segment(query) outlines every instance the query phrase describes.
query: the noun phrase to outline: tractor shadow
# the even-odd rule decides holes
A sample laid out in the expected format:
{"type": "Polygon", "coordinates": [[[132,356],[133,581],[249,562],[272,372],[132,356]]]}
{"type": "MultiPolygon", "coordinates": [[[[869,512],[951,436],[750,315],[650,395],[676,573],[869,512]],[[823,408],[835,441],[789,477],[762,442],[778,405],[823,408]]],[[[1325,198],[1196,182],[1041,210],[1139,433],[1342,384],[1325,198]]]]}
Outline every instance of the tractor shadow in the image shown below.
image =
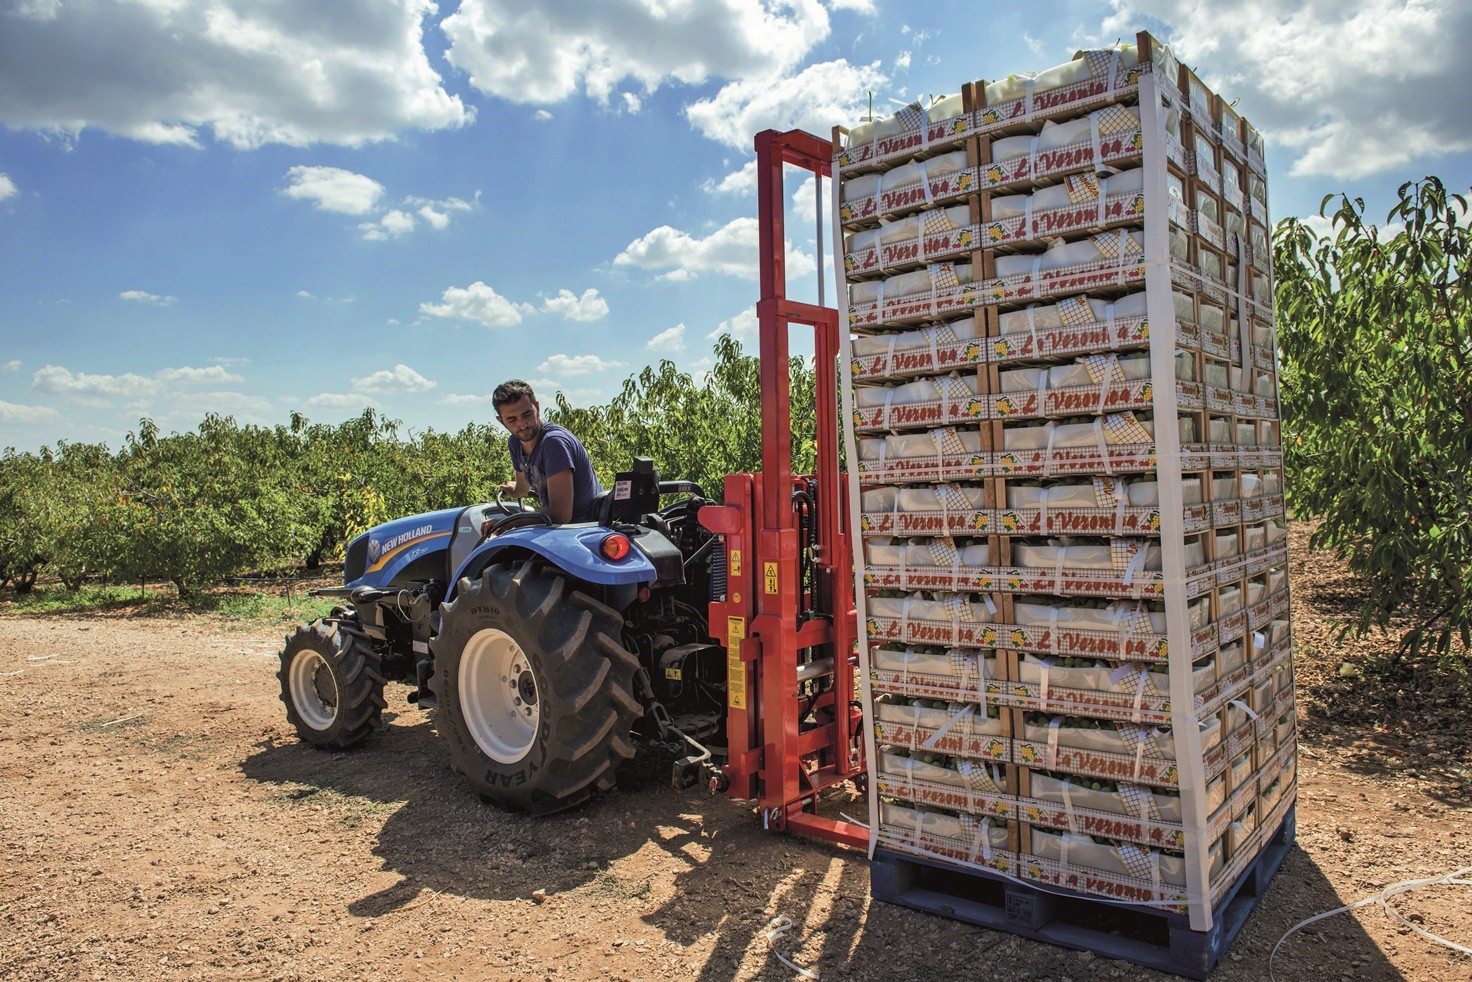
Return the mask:
{"type": "Polygon", "coordinates": [[[378,827],[372,851],[384,869],[402,877],[394,886],[349,903],[347,913],[368,918],[390,913],[420,898],[426,892],[490,900],[528,899],[539,889],[551,896],[594,884],[601,890],[623,889],[609,877],[608,865],[655,842],[674,850],[680,846],[669,841],[671,825],[689,825],[688,835],[699,838],[699,824],[671,817],[685,808],[669,784],[673,755],[656,746],[641,747],[637,756],[620,769],[619,789],[563,814],[532,818],[483,801],[449,765],[448,751],[435,731],[431,717],[412,707],[397,706],[391,695],[390,706],[405,711],[384,713],[387,727],[353,750],[331,754],[292,739],[263,741],[239,766],[246,779],[275,788],[278,798],[318,805],[357,825],[378,827]]]}

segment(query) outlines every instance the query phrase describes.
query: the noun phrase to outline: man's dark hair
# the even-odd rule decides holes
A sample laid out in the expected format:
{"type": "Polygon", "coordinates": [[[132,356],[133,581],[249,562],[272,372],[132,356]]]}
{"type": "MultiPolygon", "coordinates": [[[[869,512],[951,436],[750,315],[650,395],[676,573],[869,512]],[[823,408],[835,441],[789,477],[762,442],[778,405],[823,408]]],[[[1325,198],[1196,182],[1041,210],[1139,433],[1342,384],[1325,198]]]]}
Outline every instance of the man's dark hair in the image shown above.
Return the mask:
{"type": "Polygon", "coordinates": [[[527,382],[519,379],[511,379],[498,385],[492,395],[493,407],[498,414],[501,406],[519,401],[524,398],[530,398],[535,404],[536,398],[533,389],[527,382]]]}

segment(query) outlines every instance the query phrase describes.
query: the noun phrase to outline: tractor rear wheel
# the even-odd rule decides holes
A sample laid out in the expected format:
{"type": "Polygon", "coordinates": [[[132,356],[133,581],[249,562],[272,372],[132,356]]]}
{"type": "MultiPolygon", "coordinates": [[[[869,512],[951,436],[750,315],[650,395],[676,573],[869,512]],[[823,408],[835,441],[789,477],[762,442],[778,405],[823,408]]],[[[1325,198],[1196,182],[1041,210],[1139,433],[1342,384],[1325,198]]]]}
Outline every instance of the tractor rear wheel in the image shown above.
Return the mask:
{"type": "Polygon", "coordinates": [[[619,642],[622,621],[617,612],[570,586],[564,577],[532,560],[513,566],[491,566],[478,579],[462,579],[456,599],[441,607],[441,631],[432,643],[438,730],[448,742],[452,764],[486,799],[537,815],[581,804],[595,790],[612,789],[618,764],[634,755],[630,729],[643,710],[633,691],[638,662],[619,642]]]}
{"type": "Polygon", "coordinates": [[[286,637],[278,677],[288,719],[303,740],[324,749],[343,750],[360,743],[373,730],[381,726],[381,715],[385,704],[380,659],[369,640],[356,629],[356,622],[346,619],[335,621],[316,621],[302,625],[286,637]]]}

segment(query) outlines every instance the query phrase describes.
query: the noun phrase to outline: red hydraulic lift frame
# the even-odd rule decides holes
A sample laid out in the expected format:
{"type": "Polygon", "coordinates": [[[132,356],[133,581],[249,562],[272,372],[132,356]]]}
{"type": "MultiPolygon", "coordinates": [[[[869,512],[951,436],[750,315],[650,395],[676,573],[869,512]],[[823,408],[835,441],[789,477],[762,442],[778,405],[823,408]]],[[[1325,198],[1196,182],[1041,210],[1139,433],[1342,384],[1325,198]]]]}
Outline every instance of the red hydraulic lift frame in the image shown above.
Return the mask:
{"type": "Polygon", "coordinates": [[[728,761],[719,780],[733,797],[757,799],[763,824],[867,849],[870,832],[860,824],[816,815],[817,796],[825,789],[865,774],[860,709],[854,704],[856,627],[846,498],[839,463],[837,364],[841,341],[838,310],[787,298],[784,165],[792,165],[822,178],[831,176],[832,143],[804,131],[766,131],[756,136],[759,215],[760,298],[757,305],[763,446],[761,473],[728,475],[724,505],[702,508],[701,522],[727,539],[727,599],[710,604],[711,632],[728,647],[728,761]],[[807,490],[803,478],[793,476],[789,376],[789,326],[806,325],[814,329],[817,471],[815,504],[817,519],[811,591],[803,590],[796,492],[807,490]],[[820,607],[820,616],[801,621],[800,612],[820,607]]]}

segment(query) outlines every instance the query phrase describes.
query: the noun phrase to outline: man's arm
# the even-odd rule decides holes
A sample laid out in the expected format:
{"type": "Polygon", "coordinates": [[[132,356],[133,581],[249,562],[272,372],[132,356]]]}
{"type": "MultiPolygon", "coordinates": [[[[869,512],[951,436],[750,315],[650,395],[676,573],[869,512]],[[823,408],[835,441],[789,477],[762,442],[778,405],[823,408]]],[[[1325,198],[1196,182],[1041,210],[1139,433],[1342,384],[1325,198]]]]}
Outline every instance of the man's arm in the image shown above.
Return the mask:
{"type": "Polygon", "coordinates": [[[501,484],[501,490],[504,495],[516,498],[522,497],[530,491],[531,487],[524,473],[520,471],[515,471],[515,480],[501,484]]]}
{"type": "Polygon", "coordinates": [[[547,494],[548,500],[545,511],[553,524],[566,524],[571,521],[574,503],[574,493],[573,470],[569,468],[547,477],[547,494]]]}

